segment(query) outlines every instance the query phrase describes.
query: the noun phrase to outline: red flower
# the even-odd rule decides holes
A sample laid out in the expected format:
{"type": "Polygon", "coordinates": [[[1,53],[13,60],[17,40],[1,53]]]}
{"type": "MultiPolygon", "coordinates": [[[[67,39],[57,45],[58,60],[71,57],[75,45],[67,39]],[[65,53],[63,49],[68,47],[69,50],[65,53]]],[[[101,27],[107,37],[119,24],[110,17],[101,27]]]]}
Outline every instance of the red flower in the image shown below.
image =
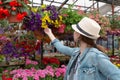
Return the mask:
{"type": "Polygon", "coordinates": [[[38,39],[35,45],[35,50],[38,50],[40,47],[40,41],[38,39]]]}
{"type": "Polygon", "coordinates": [[[18,13],[17,16],[17,20],[21,20],[20,21],[24,18],[24,15],[20,13],[18,13]]]}
{"type": "Polygon", "coordinates": [[[20,44],[21,46],[22,44],[22,46],[26,44],[26,41],[22,41],[20,44]]]}
{"type": "Polygon", "coordinates": [[[44,65],[51,64],[55,64],[60,65],[60,61],[56,58],[53,57],[53,58],[44,57],[42,61],[42,62],[44,65]]]}
{"type": "Polygon", "coordinates": [[[55,64],[60,65],[60,61],[56,58],[52,57],[54,58],[50,58],[49,61],[51,64],[55,64]]]}
{"type": "Polygon", "coordinates": [[[22,12],[22,15],[27,16],[27,12],[22,12]]]}
{"type": "Polygon", "coordinates": [[[64,32],[66,25],[65,24],[61,24],[59,28],[58,29],[59,34],[60,33],[64,33],[64,32]]]}
{"type": "Polygon", "coordinates": [[[25,12],[21,13],[18,13],[17,16],[18,21],[19,20],[23,20],[23,18],[28,14],[25,12]]]}
{"type": "Polygon", "coordinates": [[[11,6],[19,6],[19,3],[16,1],[12,1],[8,4],[11,6]]]}
{"type": "Polygon", "coordinates": [[[6,75],[2,75],[2,80],[12,80],[12,78],[7,78],[6,75]]]}
{"type": "Polygon", "coordinates": [[[12,78],[6,78],[6,80],[12,80],[12,78]]]}
{"type": "Polygon", "coordinates": [[[0,19],[3,19],[10,15],[8,10],[6,9],[0,8],[0,19]]]}
{"type": "Polygon", "coordinates": [[[28,0],[24,0],[25,3],[28,4],[29,4],[29,1],[28,0]]]}
{"type": "Polygon", "coordinates": [[[20,47],[20,44],[18,44],[14,45],[18,48],[20,47]]]}
{"type": "Polygon", "coordinates": [[[4,75],[2,75],[2,80],[5,80],[6,76],[4,75]]]}
{"type": "Polygon", "coordinates": [[[42,59],[42,63],[45,65],[47,65],[49,62],[49,58],[47,57],[45,57],[42,59]]]}
{"type": "Polygon", "coordinates": [[[3,10],[3,11],[6,16],[9,16],[10,14],[8,10],[6,9],[3,10]]]}

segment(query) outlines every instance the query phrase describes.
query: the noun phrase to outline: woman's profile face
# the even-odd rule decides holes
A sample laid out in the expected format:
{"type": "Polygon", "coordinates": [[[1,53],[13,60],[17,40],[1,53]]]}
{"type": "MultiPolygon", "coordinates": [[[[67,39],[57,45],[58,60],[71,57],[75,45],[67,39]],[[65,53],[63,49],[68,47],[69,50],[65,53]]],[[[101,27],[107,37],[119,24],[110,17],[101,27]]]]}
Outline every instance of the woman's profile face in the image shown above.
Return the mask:
{"type": "Polygon", "coordinates": [[[75,42],[77,42],[79,37],[80,37],[80,33],[79,33],[75,31],[74,32],[73,37],[75,42]]]}

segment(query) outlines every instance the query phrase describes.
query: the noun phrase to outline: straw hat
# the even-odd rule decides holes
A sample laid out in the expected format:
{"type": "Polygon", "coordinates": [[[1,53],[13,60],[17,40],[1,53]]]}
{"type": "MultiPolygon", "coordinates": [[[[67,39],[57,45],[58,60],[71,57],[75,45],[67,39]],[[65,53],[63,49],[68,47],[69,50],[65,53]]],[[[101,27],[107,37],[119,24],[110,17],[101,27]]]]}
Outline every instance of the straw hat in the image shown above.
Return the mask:
{"type": "Polygon", "coordinates": [[[96,39],[101,36],[99,34],[101,28],[99,24],[95,21],[94,20],[87,17],[85,17],[77,24],[72,25],[72,27],[76,32],[80,33],[80,34],[92,39],[96,39]]]}

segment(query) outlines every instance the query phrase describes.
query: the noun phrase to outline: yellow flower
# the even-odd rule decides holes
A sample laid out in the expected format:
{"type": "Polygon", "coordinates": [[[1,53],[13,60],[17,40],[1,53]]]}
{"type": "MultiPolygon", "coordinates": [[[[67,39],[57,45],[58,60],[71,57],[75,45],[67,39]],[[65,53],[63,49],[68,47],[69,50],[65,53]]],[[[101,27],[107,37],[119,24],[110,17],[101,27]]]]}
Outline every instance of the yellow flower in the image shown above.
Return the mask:
{"type": "Polygon", "coordinates": [[[44,5],[41,5],[42,10],[43,9],[46,8],[46,5],[42,4],[44,5]]]}
{"type": "Polygon", "coordinates": [[[38,11],[38,7],[36,8],[33,7],[32,6],[31,11],[36,13],[38,11]]]}
{"type": "Polygon", "coordinates": [[[46,23],[44,22],[42,22],[42,26],[40,27],[45,28],[47,28],[48,27],[46,23]]]}
{"type": "Polygon", "coordinates": [[[47,20],[49,22],[51,22],[51,19],[50,19],[48,14],[44,14],[46,15],[42,18],[42,21],[46,21],[47,20]]]}
{"type": "Polygon", "coordinates": [[[61,22],[62,20],[62,16],[59,16],[60,20],[61,22]]]}

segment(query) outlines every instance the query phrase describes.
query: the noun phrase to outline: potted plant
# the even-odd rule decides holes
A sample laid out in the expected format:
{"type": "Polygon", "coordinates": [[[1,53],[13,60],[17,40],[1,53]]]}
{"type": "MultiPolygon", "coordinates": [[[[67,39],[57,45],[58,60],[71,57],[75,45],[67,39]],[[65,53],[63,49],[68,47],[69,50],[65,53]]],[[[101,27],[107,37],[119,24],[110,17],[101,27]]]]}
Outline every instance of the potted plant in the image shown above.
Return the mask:
{"type": "Polygon", "coordinates": [[[84,15],[79,14],[79,10],[75,10],[73,9],[73,5],[69,5],[68,8],[64,9],[65,8],[61,9],[61,12],[60,12],[63,17],[63,24],[66,25],[65,30],[66,33],[68,33],[72,31],[72,27],[70,26],[73,24],[77,24],[84,16],[84,15]]]}
{"type": "Polygon", "coordinates": [[[2,19],[9,18],[7,19],[11,22],[15,22],[20,21],[27,15],[29,10],[28,9],[28,5],[26,5],[30,2],[27,0],[0,0],[0,11],[1,15],[0,13],[0,19],[2,19]]]}

